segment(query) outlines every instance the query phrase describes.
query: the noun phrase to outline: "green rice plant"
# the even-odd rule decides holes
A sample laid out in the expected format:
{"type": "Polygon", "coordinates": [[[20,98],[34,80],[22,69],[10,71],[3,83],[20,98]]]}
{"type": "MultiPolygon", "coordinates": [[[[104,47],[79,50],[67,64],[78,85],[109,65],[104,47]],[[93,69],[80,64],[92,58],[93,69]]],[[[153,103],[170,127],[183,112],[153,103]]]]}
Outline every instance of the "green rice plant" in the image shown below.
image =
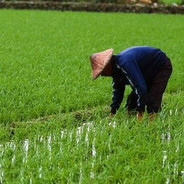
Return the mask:
{"type": "MultiPolygon", "coordinates": [[[[184,113],[183,104],[184,93],[183,88],[183,62],[184,54],[182,50],[184,44],[182,37],[184,26],[182,15],[144,14],[109,13],[66,12],[52,11],[0,10],[0,20],[1,24],[0,35],[0,85],[0,179],[0,183],[144,183],[153,183],[172,183],[176,184],[184,182],[184,165],[183,152],[184,148],[183,135],[183,117],[184,113]],[[132,45],[150,45],[161,48],[170,58],[173,64],[173,73],[163,98],[162,111],[154,121],[150,123],[146,113],[142,122],[137,122],[136,116],[128,116],[123,103],[116,116],[112,119],[108,117],[112,88],[110,78],[100,78],[95,81],[91,81],[91,67],[89,61],[90,54],[110,48],[114,48],[115,54],[132,45]]],[[[131,89],[128,86],[125,92],[125,100],[131,89]]]]}
{"type": "Polygon", "coordinates": [[[182,73],[183,61],[182,63],[183,54],[182,50],[183,42],[181,38],[183,28],[182,15],[163,15],[155,14],[151,15],[141,14],[103,13],[70,12],[44,11],[26,11],[0,10],[0,20],[2,23],[0,31],[1,36],[0,41],[0,81],[1,85],[0,92],[1,99],[0,104],[1,108],[0,113],[0,121],[4,124],[25,120],[25,121],[43,116],[80,110],[87,108],[91,108],[97,105],[109,105],[111,102],[111,79],[101,78],[95,82],[91,81],[91,70],[89,60],[89,55],[96,52],[112,47],[117,53],[126,48],[133,45],[150,45],[161,48],[170,57],[174,67],[174,71],[167,90],[171,94],[183,89],[182,73]]]}
{"type": "MultiPolygon", "coordinates": [[[[183,142],[182,119],[175,115],[165,117],[161,113],[154,122],[149,122],[147,118],[141,122],[137,122],[136,117],[127,117],[126,112],[122,112],[112,119],[105,118],[103,119],[96,117],[94,121],[86,122],[78,127],[73,127],[69,125],[65,128],[60,129],[59,126],[50,130],[50,124],[54,123],[56,125],[62,121],[49,120],[45,126],[45,130],[36,134],[29,132],[24,139],[20,138],[21,131],[20,127],[16,129],[14,140],[5,143],[1,145],[0,158],[1,158],[0,179],[2,183],[25,183],[29,182],[36,183],[94,183],[167,183],[165,182],[179,183],[183,181],[183,171],[184,167],[183,162],[183,142]],[[124,115],[124,119],[119,117],[124,115]],[[173,119],[175,122],[173,126],[173,119]]],[[[38,125],[37,130],[41,129],[38,125]]]]}

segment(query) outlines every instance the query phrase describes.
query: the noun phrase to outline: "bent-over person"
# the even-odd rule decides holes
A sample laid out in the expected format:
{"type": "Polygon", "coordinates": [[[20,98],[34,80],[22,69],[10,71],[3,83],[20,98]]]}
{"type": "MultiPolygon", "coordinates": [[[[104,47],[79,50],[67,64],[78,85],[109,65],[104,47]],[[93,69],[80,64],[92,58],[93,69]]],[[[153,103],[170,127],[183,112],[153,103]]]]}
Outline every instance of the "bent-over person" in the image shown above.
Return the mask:
{"type": "Polygon", "coordinates": [[[154,116],[156,112],[157,114],[161,109],[162,96],[165,91],[167,84],[169,78],[172,72],[172,65],[170,60],[162,50],[149,46],[135,46],[126,49],[119,53],[120,54],[113,55],[113,49],[110,49],[97,53],[91,55],[90,58],[92,70],[92,79],[94,80],[100,76],[111,76],[113,80],[112,84],[113,90],[113,94],[110,115],[115,115],[122,102],[124,96],[125,86],[129,84],[132,88],[132,92],[128,97],[126,107],[129,113],[136,111],[138,119],[141,119],[145,110],[145,106],[147,107],[147,111],[151,120],[154,116]]]}

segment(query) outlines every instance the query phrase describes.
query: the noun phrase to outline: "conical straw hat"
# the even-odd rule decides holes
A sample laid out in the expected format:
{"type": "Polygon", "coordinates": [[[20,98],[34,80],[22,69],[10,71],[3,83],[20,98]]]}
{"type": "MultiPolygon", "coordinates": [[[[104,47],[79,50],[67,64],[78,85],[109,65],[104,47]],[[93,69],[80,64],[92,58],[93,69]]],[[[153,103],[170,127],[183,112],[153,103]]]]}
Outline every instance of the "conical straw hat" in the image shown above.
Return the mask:
{"type": "Polygon", "coordinates": [[[113,53],[113,49],[109,49],[98,53],[95,53],[90,56],[91,65],[92,69],[92,79],[94,80],[101,74],[105,67],[109,62],[111,58],[113,53]]]}

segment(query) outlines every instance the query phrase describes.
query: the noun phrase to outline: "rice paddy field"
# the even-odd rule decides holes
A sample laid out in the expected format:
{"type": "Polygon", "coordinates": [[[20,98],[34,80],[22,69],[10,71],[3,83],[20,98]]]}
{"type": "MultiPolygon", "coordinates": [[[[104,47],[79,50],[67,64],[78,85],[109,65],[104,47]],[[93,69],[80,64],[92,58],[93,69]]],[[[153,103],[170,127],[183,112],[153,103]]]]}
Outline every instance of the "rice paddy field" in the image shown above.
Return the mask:
{"type": "Polygon", "coordinates": [[[80,184],[94,183],[109,184],[113,183],[140,184],[182,184],[184,180],[184,95],[184,70],[184,39],[183,35],[184,25],[184,17],[180,15],[146,14],[102,13],[44,11],[8,10],[0,10],[0,183],[11,183],[21,184],[56,183],[80,184]],[[112,93],[111,78],[100,78],[95,81],[91,81],[91,69],[89,57],[92,53],[101,51],[113,47],[116,54],[132,45],[149,45],[161,48],[170,58],[173,64],[173,72],[163,98],[162,111],[154,121],[150,122],[146,113],[142,122],[138,122],[135,116],[128,116],[124,107],[127,96],[131,90],[128,86],[125,92],[125,98],[120,109],[115,117],[109,118],[109,106],[111,102],[112,93]]]}

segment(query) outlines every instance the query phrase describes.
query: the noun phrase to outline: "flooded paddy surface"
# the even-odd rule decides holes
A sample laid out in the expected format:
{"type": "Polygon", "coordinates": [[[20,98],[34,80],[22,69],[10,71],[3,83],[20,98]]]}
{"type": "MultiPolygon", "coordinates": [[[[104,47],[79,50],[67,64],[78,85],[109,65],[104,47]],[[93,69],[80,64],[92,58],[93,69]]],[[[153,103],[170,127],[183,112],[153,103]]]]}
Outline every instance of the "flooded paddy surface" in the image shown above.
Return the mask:
{"type": "Polygon", "coordinates": [[[17,181],[14,183],[39,183],[46,182],[67,183],[110,182],[126,182],[143,181],[137,177],[137,173],[141,173],[146,182],[154,183],[154,182],[170,184],[184,181],[184,169],[182,167],[180,155],[181,153],[180,142],[175,142],[172,132],[172,127],[167,127],[162,133],[162,130],[154,135],[152,134],[153,129],[148,126],[148,128],[142,126],[132,126],[128,120],[122,123],[114,121],[110,122],[108,121],[96,123],[92,122],[84,123],[83,125],[70,130],[63,129],[48,133],[48,136],[36,135],[30,138],[20,141],[11,141],[0,145],[0,183],[8,183],[12,181],[17,181]]]}

